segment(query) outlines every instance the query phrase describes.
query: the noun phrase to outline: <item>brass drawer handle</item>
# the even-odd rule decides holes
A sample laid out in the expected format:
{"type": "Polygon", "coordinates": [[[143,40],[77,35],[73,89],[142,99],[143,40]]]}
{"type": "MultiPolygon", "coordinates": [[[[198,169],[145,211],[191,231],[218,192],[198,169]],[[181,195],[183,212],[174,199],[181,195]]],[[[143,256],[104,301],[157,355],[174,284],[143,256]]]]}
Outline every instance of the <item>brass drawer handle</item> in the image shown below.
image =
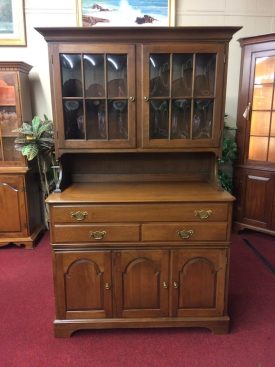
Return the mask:
{"type": "Polygon", "coordinates": [[[110,290],[111,288],[111,283],[107,283],[109,282],[105,283],[105,290],[110,290]]]}
{"type": "Polygon", "coordinates": [[[192,230],[177,230],[176,232],[178,236],[182,239],[189,239],[194,233],[194,231],[192,230]]]}
{"type": "Polygon", "coordinates": [[[72,218],[76,220],[77,221],[82,221],[88,216],[88,212],[86,211],[75,211],[77,212],[72,212],[70,213],[71,217],[72,218]]]}
{"type": "Polygon", "coordinates": [[[201,220],[208,219],[213,213],[211,209],[207,210],[195,210],[194,212],[195,216],[198,216],[201,220]]]}
{"type": "Polygon", "coordinates": [[[107,232],[105,231],[93,231],[89,232],[90,239],[91,238],[95,240],[101,240],[106,236],[107,232]]]}
{"type": "Polygon", "coordinates": [[[168,285],[167,282],[163,281],[163,288],[168,289],[168,285]]]}
{"type": "Polygon", "coordinates": [[[173,288],[178,289],[179,287],[179,286],[178,282],[174,281],[173,284],[173,288]]]}

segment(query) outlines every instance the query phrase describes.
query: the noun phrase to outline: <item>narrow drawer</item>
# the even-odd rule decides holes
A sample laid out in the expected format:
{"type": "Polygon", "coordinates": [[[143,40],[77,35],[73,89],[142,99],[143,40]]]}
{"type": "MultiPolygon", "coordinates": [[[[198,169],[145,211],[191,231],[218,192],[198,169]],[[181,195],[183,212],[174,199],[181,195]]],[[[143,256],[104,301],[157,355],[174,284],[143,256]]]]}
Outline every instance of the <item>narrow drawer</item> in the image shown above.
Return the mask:
{"type": "Polygon", "coordinates": [[[178,223],[162,223],[164,224],[154,223],[146,224],[142,225],[142,241],[209,241],[223,241],[227,239],[227,222],[215,222],[210,224],[192,222],[188,223],[178,223]]]}
{"type": "Polygon", "coordinates": [[[85,242],[127,242],[125,241],[134,242],[139,241],[140,237],[139,225],[112,224],[100,225],[84,225],[56,225],[52,227],[52,237],[54,243],[69,243],[76,242],[74,243],[85,242]]]}
{"type": "Polygon", "coordinates": [[[200,222],[215,221],[226,221],[228,217],[228,203],[167,203],[149,204],[136,204],[114,205],[105,204],[99,205],[72,206],[56,205],[51,206],[51,219],[53,223],[87,223],[118,222],[124,222],[169,221],[196,221],[200,222]]]}

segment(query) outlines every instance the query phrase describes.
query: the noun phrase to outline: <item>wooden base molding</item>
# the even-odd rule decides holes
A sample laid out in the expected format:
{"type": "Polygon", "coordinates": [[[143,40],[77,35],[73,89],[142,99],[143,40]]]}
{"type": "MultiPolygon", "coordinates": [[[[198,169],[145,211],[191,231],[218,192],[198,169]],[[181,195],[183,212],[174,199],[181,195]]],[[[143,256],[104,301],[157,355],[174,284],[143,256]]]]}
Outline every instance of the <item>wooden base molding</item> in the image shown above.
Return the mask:
{"type": "Polygon", "coordinates": [[[189,327],[206,328],[210,330],[215,334],[225,334],[229,332],[229,324],[230,320],[229,316],[221,316],[223,317],[207,318],[194,318],[190,317],[180,318],[174,318],[148,319],[142,319],[138,318],[134,319],[116,319],[88,320],[54,320],[54,331],[56,337],[70,337],[75,332],[79,330],[96,329],[130,328],[156,328],[179,327],[187,328],[189,327]]]}

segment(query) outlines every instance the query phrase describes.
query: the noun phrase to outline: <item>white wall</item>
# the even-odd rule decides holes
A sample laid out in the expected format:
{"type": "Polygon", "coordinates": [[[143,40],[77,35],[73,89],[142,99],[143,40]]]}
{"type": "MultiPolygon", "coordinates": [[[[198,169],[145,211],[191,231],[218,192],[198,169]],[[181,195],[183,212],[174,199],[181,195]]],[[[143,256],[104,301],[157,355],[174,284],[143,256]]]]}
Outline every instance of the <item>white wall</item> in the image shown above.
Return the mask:
{"type": "MultiPolygon", "coordinates": [[[[275,0],[176,0],[176,25],[185,26],[241,26],[243,27],[234,37],[230,44],[230,49],[228,75],[226,105],[226,112],[229,116],[229,122],[234,123],[236,118],[240,64],[240,48],[237,40],[241,37],[251,36],[275,32],[275,0]]],[[[45,113],[51,118],[52,117],[49,76],[47,45],[42,36],[35,31],[34,27],[77,26],[76,5],[76,0],[25,0],[25,10],[27,34],[27,47],[0,47],[0,61],[24,61],[34,66],[30,74],[32,94],[33,114],[37,114],[41,116],[45,113]]]]}

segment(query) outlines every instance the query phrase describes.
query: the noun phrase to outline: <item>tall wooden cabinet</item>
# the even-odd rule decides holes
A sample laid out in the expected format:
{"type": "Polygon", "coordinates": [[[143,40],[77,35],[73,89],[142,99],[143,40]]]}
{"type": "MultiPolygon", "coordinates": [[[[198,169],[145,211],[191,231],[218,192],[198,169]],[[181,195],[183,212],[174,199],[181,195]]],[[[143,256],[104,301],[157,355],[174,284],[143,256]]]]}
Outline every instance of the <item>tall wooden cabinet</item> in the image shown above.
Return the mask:
{"type": "Polygon", "coordinates": [[[15,150],[14,145],[14,140],[17,134],[13,131],[21,125],[23,121],[28,121],[32,120],[28,74],[32,66],[22,62],[0,62],[0,247],[14,242],[17,245],[23,245],[27,248],[32,248],[36,239],[43,227],[43,221],[41,217],[41,198],[39,193],[39,189],[34,172],[27,166],[26,162],[21,153],[15,150]]]}
{"type": "Polygon", "coordinates": [[[238,162],[235,168],[235,192],[237,198],[234,223],[237,230],[247,228],[271,234],[275,234],[275,120],[275,41],[275,34],[245,38],[239,41],[242,48],[242,56],[237,123],[238,162]]]}
{"type": "Polygon", "coordinates": [[[217,333],[227,332],[229,324],[227,305],[231,216],[233,196],[220,190],[217,180],[217,158],[220,153],[223,124],[228,43],[237,27],[197,28],[117,28],[38,28],[48,43],[54,119],[56,123],[56,151],[62,167],[63,177],[58,190],[47,199],[50,210],[56,307],[55,336],[68,336],[77,329],[125,327],[206,327],[217,333]]]}

